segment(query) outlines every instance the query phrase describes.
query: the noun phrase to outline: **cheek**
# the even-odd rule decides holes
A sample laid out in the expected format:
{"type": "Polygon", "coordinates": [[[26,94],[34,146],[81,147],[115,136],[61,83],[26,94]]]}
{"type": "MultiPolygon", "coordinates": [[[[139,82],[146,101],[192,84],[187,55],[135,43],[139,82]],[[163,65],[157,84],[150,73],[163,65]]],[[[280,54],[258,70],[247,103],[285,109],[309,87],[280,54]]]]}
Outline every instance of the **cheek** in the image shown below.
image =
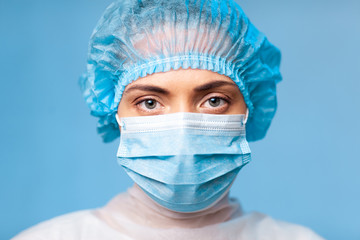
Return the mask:
{"type": "Polygon", "coordinates": [[[241,95],[236,101],[234,101],[229,110],[230,114],[246,114],[246,111],[247,107],[244,100],[243,99],[241,95]]]}
{"type": "Polygon", "coordinates": [[[125,100],[127,99],[121,99],[120,104],[119,102],[117,113],[119,117],[119,118],[124,117],[128,117],[133,116],[133,111],[131,107],[131,104],[127,101],[125,100]]]}

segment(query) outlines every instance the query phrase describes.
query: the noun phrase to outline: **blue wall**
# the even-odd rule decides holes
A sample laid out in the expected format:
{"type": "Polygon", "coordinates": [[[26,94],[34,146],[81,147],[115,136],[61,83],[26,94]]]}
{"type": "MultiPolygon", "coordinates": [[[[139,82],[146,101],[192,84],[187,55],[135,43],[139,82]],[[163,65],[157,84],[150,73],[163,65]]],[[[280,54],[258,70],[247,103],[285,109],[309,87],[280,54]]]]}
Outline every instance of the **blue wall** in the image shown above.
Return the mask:
{"type": "MultiPolygon", "coordinates": [[[[263,141],[252,144],[253,162],[243,169],[233,187],[232,194],[239,197],[246,211],[257,210],[283,220],[308,226],[328,239],[360,240],[360,156],[360,1],[339,1],[238,0],[255,25],[267,35],[271,42],[279,46],[283,54],[282,70],[284,81],[278,87],[279,111],[267,136],[263,141]]],[[[85,70],[85,65],[88,39],[98,19],[110,0],[86,1],[0,0],[0,110],[0,239],[7,239],[24,229],[55,216],[73,211],[101,206],[118,193],[131,186],[131,182],[116,162],[117,143],[103,144],[95,132],[96,120],[90,116],[77,85],[78,76],[85,70]]]]}

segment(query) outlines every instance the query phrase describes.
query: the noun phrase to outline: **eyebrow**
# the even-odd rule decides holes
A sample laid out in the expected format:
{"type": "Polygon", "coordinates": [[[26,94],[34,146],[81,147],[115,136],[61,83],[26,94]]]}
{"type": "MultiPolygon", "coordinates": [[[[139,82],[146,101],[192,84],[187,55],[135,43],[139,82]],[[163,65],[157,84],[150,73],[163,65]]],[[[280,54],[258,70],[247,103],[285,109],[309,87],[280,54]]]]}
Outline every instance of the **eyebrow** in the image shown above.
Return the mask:
{"type": "Polygon", "coordinates": [[[138,85],[131,86],[123,93],[126,94],[127,94],[132,91],[135,90],[147,91],[160,93],[161,94],[167,95],[171,94],[167,90],[160,87],[155,86],[151,85],[142,85],[138,84],[138,85]]]}
{"type": "Polygon", "coordinates": [[[237,86],[235,83],[221,80],[216,80],[209,83],[204,84],[195,88],[194,90],[195,92],[199,92],[208,90],[219,87],[226,85],[237,86]]]}
{"type": "MultiPolygon", "coordinates": [[[[156,86],[151,85],[147,85],[137,84],[138,85],[131,86],[123,93],[126,94],[127,94],[132,91],[137,90],[153,92],[155,92],[166,95],[169,95],[170,93],[169,91],[163,88],[156,86]]],[[[238,86],[234,83],[226,81],[220,80],[216,80],[199,86],[195,88],[194,89],[195,92],[207,91],[208,90],[226,85],[234,86],[236,87],[238,86]]]]}

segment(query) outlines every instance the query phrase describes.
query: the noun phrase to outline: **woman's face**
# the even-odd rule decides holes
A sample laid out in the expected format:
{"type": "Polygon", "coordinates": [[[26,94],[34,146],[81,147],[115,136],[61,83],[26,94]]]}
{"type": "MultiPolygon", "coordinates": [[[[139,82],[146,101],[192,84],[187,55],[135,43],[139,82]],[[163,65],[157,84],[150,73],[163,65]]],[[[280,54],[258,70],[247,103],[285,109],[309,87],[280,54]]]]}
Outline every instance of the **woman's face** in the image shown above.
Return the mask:
{"type": "Polygon", "coordinates": [[[208,70],[190,69],[179,69],[170,71],[163,73],[157,73],[140,78],[128,85],[125,89],[118,108],[118,117],[124,117],[143,116],[165,114],[180,112],[187,112],[217,114],[245,114],[246,110],[246,105],[238,86],[228,77],[208,70]]]}

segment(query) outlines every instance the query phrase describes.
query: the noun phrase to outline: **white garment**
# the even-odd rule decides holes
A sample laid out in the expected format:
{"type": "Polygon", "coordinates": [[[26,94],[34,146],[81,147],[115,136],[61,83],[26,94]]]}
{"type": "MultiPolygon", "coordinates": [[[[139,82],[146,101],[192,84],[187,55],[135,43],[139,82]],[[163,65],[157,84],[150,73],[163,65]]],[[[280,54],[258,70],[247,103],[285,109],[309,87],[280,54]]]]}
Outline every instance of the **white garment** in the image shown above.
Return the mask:
{"type": "Polygon", "coordinates": [[[57,217],[39,224],[15,236],[12,240],[110,240],[147,239],[186,240],[194,239],[219,240],[231,239],[247,240],[324,240],[311,230],[301,226],[275,220],[263,214],[255,212],[243,214],[239,203],[234,199],[225,197],[214,206],[206,210],[195,213],[179,213],[170,211],[156,204],[141,190],[136,185],[124,193],[120,194],[113,199],[104,207],[97,209],[80,211],[57,217]]]}

